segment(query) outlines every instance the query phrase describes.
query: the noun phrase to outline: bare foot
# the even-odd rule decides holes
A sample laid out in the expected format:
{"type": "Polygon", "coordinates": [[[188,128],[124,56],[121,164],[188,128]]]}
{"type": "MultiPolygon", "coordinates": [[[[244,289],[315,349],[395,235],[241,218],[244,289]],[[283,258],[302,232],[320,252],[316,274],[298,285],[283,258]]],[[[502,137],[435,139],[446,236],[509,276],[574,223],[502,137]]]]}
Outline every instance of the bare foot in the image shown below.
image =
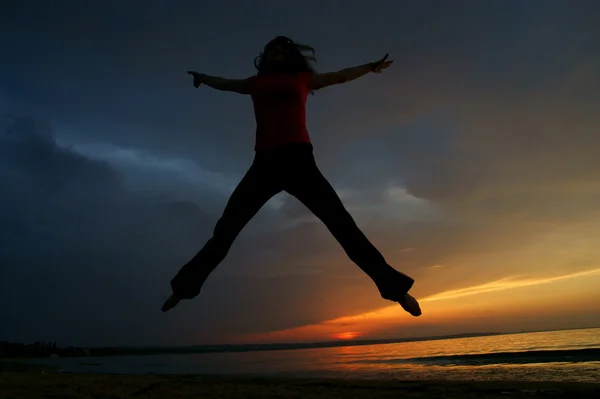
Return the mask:
{"type": "Polygon", "coordinates": [[[422,314],[418,301],[413,297],[410,294],[406,293],[402,298],[398,300],[398,302],[402,307],[403,309],[413,316],[417,317],[421,315],[422,314]]]}
{"type": "Polygon", "coordinates": [[[171,295],[165,302],[163,305],[161,310],[164,312],[166,312],[176,306],[180,301],[180,299],[173,295],[171,295]]]}

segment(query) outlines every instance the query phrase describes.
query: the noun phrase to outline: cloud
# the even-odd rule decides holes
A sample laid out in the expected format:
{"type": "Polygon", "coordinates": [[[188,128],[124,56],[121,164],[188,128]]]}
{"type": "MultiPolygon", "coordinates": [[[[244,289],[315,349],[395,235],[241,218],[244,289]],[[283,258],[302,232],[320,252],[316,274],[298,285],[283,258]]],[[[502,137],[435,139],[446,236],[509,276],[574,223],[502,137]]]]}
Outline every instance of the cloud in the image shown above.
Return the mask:
{"type": "Polygon", "coordinates": [[[591,276],[600,275],[600,268],[597,269],[587,270],[570,274],[548,277],[539,277],[513,276],[484,284],[460,289],[443,292],[430,296],[424,298],[419,301],[423,302],[427,302],[459,298],[485,293],[508,290],[531,286],[551,283],[562,280],[576,278],[586,276],[591,276]]]}
{"type": "Polygon", "coordinates": [[[89,158],[107,162],[120,169],[125,173],[133,168],[154,175],[158,182],[162,180],[160,176],[165,174],[165,178],[182,180],[189,184],[199,185],[226,194],[230,194],[236,186],[239,179],[229,178],[221,174],[208,171],[200,167],[197,163],[187,159],[177,158],[160,158],[147,151],[143,151],[127,148],[105,143],[96,143],[92,142],[67,144],[59,142],[59,145],[72,150],[89,158]]]}
{"type": "MultiPolygon", "coordinates": [[[[176,193],[156,187],[143,191],[130,189],[121,171],[128,167],[148,167],[133,156],[133,164],[116,169],[110,157],[89,157],[56,143],[52,127],[32,117],[3,114],[0,128],[0,185],[12,188],[5,192],[0,202],[0,261],[2,268],[3,322],[5,338],[20,340],[54,339],[69,342],[92,343],[102,339],[97,333],[107,322],[117,330],[123,328],[131,332],[127,337],[119,333],[105,337],[106,342],[152,341],[161,327],[146,328],[159,310],[158,296],[167,295],[169,288],[168,283],[176,269],[198,250],[202,241],[209,237],[218,215],[210,212],[211,206],[176,193]],[[87,325],[80,328],[78,338],[71,335],[74,320],[69,320],[70,315],[87,318],[87,325]],[[123,318],[121,312],[113,313],[110,308],[137,314],[133,319],[123,318]],[[35,336],[45,330],[46,337],[35,336]],[[20,303],[18,310],[9,304],[20,303]]],[[[220,181],[199,178],[198,192],[219,191],[220,181]]],[[[180,173],[181,164],[167,164],[165,168],[175,167],[173,174],[180,173]]]]}

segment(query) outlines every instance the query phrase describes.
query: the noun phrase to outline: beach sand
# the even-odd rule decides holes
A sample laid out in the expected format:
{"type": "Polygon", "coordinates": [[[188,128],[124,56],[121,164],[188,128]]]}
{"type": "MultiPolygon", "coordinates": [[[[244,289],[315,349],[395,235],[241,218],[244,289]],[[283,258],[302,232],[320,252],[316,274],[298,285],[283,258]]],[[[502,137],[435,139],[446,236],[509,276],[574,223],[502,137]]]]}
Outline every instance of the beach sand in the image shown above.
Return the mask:
{"type": "Polygon", "coordinates": [[[382,381],[268,378],[232,377],[209,377],[189,375],[131,375],[58,373],[48,368],[5,363],[0,366],[0,399],[40,399],[45,398],[76,399],[99,399],[210,398],[215,399],[238,398],[291,398],[314,399],[342,398],[357,399],[416,398],[443,398],[447,399],[470,398],[530,398],[534,397],[583,399],[600,397],[600,384],[578,383],[490,382],[414,381],[382,381]]]}

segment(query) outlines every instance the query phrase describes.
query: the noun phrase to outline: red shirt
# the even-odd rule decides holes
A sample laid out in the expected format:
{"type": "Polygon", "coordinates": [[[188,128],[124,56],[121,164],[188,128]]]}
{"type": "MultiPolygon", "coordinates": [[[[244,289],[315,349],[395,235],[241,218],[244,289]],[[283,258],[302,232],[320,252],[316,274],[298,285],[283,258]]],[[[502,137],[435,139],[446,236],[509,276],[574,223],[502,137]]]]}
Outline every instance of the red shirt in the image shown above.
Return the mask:
{"type": "Polygon", "coordinates": [[[255,150],[261,150],[270,149],[291,143],[310,143],[310,138],[306,126],[306,102],[309,91],[309,83],[312,75],[308,72],[295,74],[257,75],[250,78],[250,94],[253,101],[256,124],[256,139],[255,150]]]}

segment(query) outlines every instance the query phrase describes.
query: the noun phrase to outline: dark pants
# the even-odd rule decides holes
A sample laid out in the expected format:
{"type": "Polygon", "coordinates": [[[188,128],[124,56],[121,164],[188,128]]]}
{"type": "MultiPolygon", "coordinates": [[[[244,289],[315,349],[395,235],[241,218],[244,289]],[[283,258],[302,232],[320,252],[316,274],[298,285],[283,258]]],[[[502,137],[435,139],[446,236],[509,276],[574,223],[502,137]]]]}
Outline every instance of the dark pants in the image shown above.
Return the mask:
{"type": "Polygon", "coordinates": [[[285,191],[294,196],[321,220],[337,240],[351,260],[373,279],[383,298],[396,301],[412,287],[414,280],[389,266],[382,255],[370,242],[359,228],[342,203],[335,191],[317,167],[313,155],[312,146],[308,144],[296,144],[272,150],[257,152],[251,166],[232,194],[221,217],[215,226],[213,235],[196,256],[185,265],[181,269],[171,282],[174,295],[183,299],[190,299],[198,295],[204,282],[211,272],[222,262],[239,233],[267,201],[280,192],[285,191]]]}

